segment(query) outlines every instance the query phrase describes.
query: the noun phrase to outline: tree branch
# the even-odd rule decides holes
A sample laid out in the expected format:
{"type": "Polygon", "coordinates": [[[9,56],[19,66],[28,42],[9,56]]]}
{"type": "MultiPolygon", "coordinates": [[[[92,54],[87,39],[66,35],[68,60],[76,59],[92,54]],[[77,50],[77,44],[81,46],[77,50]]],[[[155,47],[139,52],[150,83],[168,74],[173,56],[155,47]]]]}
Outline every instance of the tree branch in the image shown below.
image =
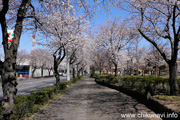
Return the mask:
{"type": "Polygon", "coordinates": [[[22,32],[23,24],[22,26],[23,22],[24,19],[28,8],[31,3],[31,0],[22,0],[22,2],[20,6],[17,14],[17,18],[15,26],[14,35],[14,37],[12,43],[10,47],[10,49],[12,49],[16,51],[17,51],[19,44],[20,37],[22,32]]]}
{"type": "Polygon", "coordinates": [[[4,50],[5,56],[8,50],[8,35],[7,28],[6,17],[5,17],[9,8],[9,0],[3,0],[3,4],[2,2],[3,6],[3,7],[1,11],[0,12],[0,20],[2,32],[3,40],[2,42],[4,50]]]}
{"type": "Polygon", "coordinates": [[[161,55],[168,64],[169,62],[169,60],[165,54],[158,46],[156,43],[143,33],[141,29],[139,28],[138,30],[143,37],[152,44],[153,44],[155,48],[159,51],[161,55]]]}
{"type": "Polygon", "coordinates": [[[173,9],[173,14],[172,23],[173,21],[172,25],[174,36],[176,36],[176,25],[175,27],[176,24],[176,20],[175,22],[176,16],[175,17],[176,11],[176,6],[177,8],[176,4],[173,9]]]}

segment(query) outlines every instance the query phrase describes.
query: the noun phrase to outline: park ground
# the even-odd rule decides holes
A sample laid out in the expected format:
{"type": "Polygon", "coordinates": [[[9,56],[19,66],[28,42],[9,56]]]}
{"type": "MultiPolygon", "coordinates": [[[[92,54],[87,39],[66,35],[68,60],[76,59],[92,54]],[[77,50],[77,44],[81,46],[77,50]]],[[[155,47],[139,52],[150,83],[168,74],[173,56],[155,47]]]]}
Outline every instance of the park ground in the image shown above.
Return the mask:
{"type": "MultiPolygon", "coordinates": [[[[90,78],[86,76],[84,78],[58,98],[47,107],[41,112],[32,119],[37,120],[119,120],[123,119],[128,120],[139,119],[146,120],[150,120],[153,118],[144,117],[142,116],[145,115],[154,115],[155,113],[149,109],[144,105],[140,103],[136,100],[131,97],[124,94],[115,90],[99,85],[95,83],[93,78],[90,78]],[[125,115],[133,115],[129,117],[128,116],[124,117],[123,116],[125,115]]],[[[152,119],[155,120],[160,120],[160,118],[154,118],[152,119]]]]}

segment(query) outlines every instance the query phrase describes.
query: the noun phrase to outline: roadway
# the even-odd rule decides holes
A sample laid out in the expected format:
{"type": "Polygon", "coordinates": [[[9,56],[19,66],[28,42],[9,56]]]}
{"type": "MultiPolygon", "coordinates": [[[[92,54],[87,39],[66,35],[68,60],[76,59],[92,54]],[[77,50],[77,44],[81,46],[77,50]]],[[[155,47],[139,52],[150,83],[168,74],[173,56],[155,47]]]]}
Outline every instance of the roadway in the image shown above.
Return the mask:
{"type": "MultiPolygon", "coordinates": [[[[30,95],[30,92],[41,90],[42,88],[46,88],[52,86],[56,83],[55,77],[51,77],[49,78],[42,78],[27,80],[18,81],[17,89],[18,89],[17,95],[30,95]]],[[[3,97],[2,85],[0,82],[0,101],[3,97]]],[[[66,79],[66,77],[61,76],[60,78],[61,82],[65,81],[66,79]]]]}

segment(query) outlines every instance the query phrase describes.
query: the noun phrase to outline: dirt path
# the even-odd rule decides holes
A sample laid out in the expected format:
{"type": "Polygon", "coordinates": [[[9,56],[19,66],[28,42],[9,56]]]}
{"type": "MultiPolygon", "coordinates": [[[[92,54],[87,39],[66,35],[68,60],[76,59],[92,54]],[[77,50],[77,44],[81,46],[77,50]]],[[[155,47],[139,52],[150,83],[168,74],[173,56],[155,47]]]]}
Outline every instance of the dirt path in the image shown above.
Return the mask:
{"type": "Polygon", "coordinates": [[[66,92],[59,98],[56,100],[50,105],[40,114],[35,117],[34,120],[122,120],[120,119],[127,120],[131,120],[135,119],[139,120],[140,118],[143,120],[152,120],[150,119],[157,120],[154,118],[148,119],[148,117],[143,117],[146,115],[154,115],[154,113],[145,106],[146,105],[141,104],[131,97],[112,89],[105,87],[99,85],[94,82],[94,79],[86,77],[84,77],[84,79],[80,81],[66,92]],[[125,114],[132,115],[132,116],[127,117],[123,118],[124,113],[125,114]]]}

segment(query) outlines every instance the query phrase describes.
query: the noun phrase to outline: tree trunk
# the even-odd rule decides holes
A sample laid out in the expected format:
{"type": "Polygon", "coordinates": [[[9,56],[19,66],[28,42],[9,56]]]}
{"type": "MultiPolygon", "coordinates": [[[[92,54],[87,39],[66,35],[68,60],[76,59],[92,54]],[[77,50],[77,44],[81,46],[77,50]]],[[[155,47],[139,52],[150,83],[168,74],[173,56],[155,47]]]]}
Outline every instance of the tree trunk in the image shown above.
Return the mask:
{"type": "Polygon", "coordinates": [[[51,75],[52,67],[48,69],[49,77],[51,75]]]}
{"type": "Polygon", "coordinates": [[[78,64],[77,67],[77,76],[80,76],[80,72],[78,64]]]}
{"type": "Polygon", "coordinates": [[[155,77],[158,77],[158,66],[156,64],[155,69],[155,77]]]}
{"type": "Polygon", "coordinates": [[[16,60],[17,52],[22,31],[23,25],[23,21],[26,14],[27,9],[28,9],[31,2],[31,0],[22,0],[20,5],[18,9],[17,17],[15,26],[14,35],[13,41],[9,44],[8,41],[7,24],[6,15],[9,8],[9,0],[3,0],[2,4],[4,5],[0,11],[0,20],[2,32],[3,40],[2,45],[3,43],[4,53],[5,57],[3,66],[4,68],[2,75],[2,83],[3,95],[3,99],[2,104],[5,109],[6,112],[4,114],[4,119],[10,119],[9,117],[12,115],[13,111],[13,106],[15,102],[15,99],[17,91],[16,86],[17,86],[16,75],[16,60]]]}
{"type": "Polygon", "coordinates": [[[169,64],[169,78],[170,92],[171,95],[177,95],[175,96],[179,95],[179,88],[177,80],[177,63],[172,63],[174,64],[169,64]]]}
{"type": "Polygon", "coordinates": [[[34,73],[36,70],[36,68],[34,68],[32,72],[32,78],[34,78],[34,73]]]}
{"type": "Polygon", "coordinates": [[[93,67],[91,67],[91,77],[94,77],[95,73],[95,68],[93,67]]]}
{"type": "Polygon", "coordinates": [[[75,70],[74,66],[72,70],[73,74],[73,78],[75,78],[75,70]]]}
{"type": "Polygon", "coordinates": [[[41,77],[43,77],[43,65],[41,68],[41,77]]]}
{"type": "Polygon", "coordinates": [[[100,66],[99,71],[100,71],[100,75],[102,75],[104,64],[103,62],[100,62],[100,66]]]}
{"type": "Polygon", "coordinates": [[[56,57],[54,55],[54,73],[56,80],[56,86],[59,87],[60,83],[60,77],[58,69],[58,63],[56,57]]]}
{"type": "Polygon", "coordinates": [[[153,75],[153,70],[151,70],[151,75],[153,75]]]}
{"type": "Polygon", "coordinates": [[[50,75],[51,71],[52,70],[48,71],[50,77],[50,75]]]}
{"type": "Polygon", "coordinates": [[[110,73],[109,74],[113,73],[112,72],[112,65],[110,65],[110,73]]]}
{"type": "Polygon", "coordinates": [[[144,76],[144,69],[142,69],[142,73],[141,76],[144,76]]]}
{"type": "Polygon", "coordinates": [[[161,70],[159,66],[158,71],[159,69],[158,77],[162,76],[161,75],[161,70]]]}
{"type": "Polygon", "coordinates": [[[132,68],[130,74],[130,76],[134,76],[134,68],[132,68]]]}
{"type": "Polygon", "coordinates": [[[77,76],[80,76],[80,71],[78,71],[77,74],[77,76]]]}
{"type": "Polygon", "coordinates": [[[100,75],[102,75],[102,71],[100,67],[100,75]]]}
{"type": "Polygon", "coordinates": [[[54,68],[54,72],[55,70],[54,74],[56,79],[56,92],[57,94],[60,86],[60,76],[57,68],[54,68]]]}
{"type": "Polygon", "coordinates": [[[60,84],[60,76],[58,71],[58,67],[56,57],[54,57],[54,73],[56,80],[56,93],[58,93],[58,91],[60,84]]]}
{"type": "Polygon", "coordinates": [[[132,69],[130,68],[129,73],[130,77],[132,73],[132,69]]]}
{"type": "Polygon", "coordinates": [[[60,78],[59,73],[57,73],[55,72],[56,84],[58,87],[60,84],[60,78]]]}
{"type": "Polygon", "coordinates": [[[66,55],[64,46],[63,45],[57,49],[54,53],[53,55],[54,61],[54,73],[56,80],[56,93],[58,91],[60,84],[60,77],[58,69],[59,64],[61,63],[65,56],[66,55]],[[57,53],[58,51],[58,55],[57,53]],[[62,54],[63,52],[63,56],[62,54]]]}
{"type": "Polygon", "coordinates": [[[14,106],[17,91],[16,86],[17,86],[16,75],[16,63],[15,59],[12,59],[9,55],[9,59],[6,59],[4,62],[4,69],[2,75],[2,83],[3,95],[3,99],[2,104],[5,108],[6,109],[6,113],[4,114],[4,118],[7,119],[10,117],[11,113],[13,110],[13,104],[14,106]]]}
{"type": "Polygon", "coordinates": [[[81,70],[80,68],[77,73],[77,76],[80,76],[81,70]]]}
{"type": "Polygon", "coordinates": [[[3,69],[4,69],[3,66],[4,68],[3,63],[0,59],[0,74],[2,77],[3,69]]]}
{"type": "Polygon", "coordinates": [[[82,70],[82,75],[84,75],[84,68],[82,68],[82,69],[81,72],[82,70]]]}
{"type": "Polygon", "coordinates": [[[115,68],[114,73],[115,71],[115,76],[117,76],[117,67],[118,65],[114,63],[115,68]]]}

